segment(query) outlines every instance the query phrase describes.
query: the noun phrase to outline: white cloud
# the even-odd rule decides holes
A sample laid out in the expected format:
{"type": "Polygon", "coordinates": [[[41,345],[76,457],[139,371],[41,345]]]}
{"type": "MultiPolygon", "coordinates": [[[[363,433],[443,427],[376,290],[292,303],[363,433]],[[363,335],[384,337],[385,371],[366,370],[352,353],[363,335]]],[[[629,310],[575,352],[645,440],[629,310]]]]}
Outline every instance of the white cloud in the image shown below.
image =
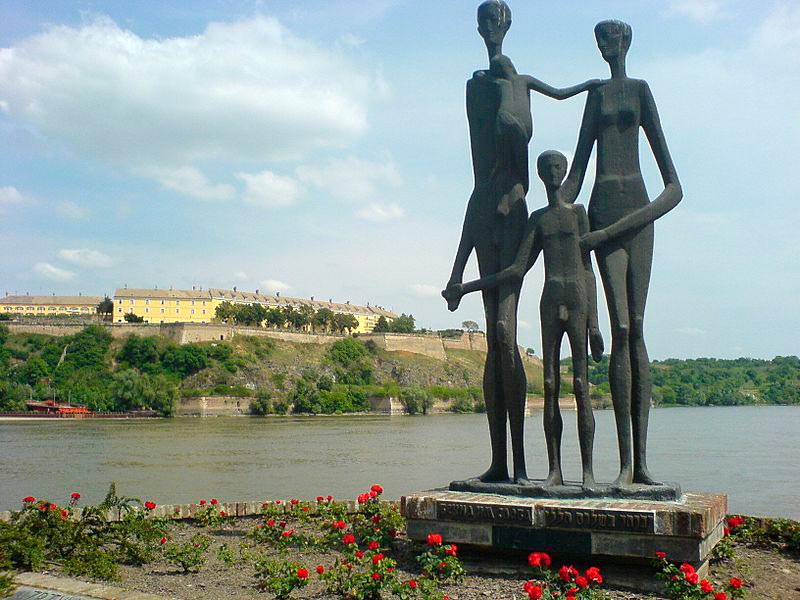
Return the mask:
{"type": "Polygon", "coordinates": [[[212,184],[204,174],[195,167],[184,166],[175,168],[155,167],[142,168],[136,171],[140,174],[156,179],[162,187],[202,200],[231,200],[235,194],[235,187],[225,184],[212,184]]]}
{"type": "Polygon", "coordinates": [[[35,264],[33,268],[36,273],[49,280],[60,282],[67,282],[73,280],[75,277],[75,273],[55,266],[49,263],[44,262],[40,262],[35,264]]]}
{"type": "Polygon", "coordinates": [[[389,204],[385,205],[373,203],[368,205],[355,213],[357,217],[364,220],[374,222],[385,222],[401,218],[404,214],[403,209],[395,204],[389,204]]]}
{"type": "Polygon", "coordinates": [[[239,271],[233,274],[233,276],[236,281],[241,282],[246,282],[250,279],[249,278],[247,273],[243,271],[239,271]]]}
{"type": "Polygon", "coordinates": [[[272,208],[288,206],[295,203],[303,193],[302,187],[292,178],[276,174],[268,170],[253,174],[243,173],[237,173],[236,177],[245,182],[245,190],[243,194],[244,201],[253,205],[272,208]]]}
{"type": "Polygon", "coordinates": [[[304,183],[315,187],[339,199],[354,202],[362,202],[368,200],[374,200],[384,194],[387,187],[399,187],[403,182],[395,164],[391,159],[381,162],[364,160],[353,157],[341,159],[332,159],[324,166],[302,166],[297,168],[296,172],[298,179],[304,183]]]}
{"type": "Polygon", "coordinates": [[[673,0],[670,5],[670,10],[675,13],[689,18],[697,22],[704,23],[710,22],[724,15],[724,6],[725,2],[722,0],[673,0]]]}
{"type": "Polygon", "coordinates": [[[292,286],[284,282],[277,280],[272,279],[262,280],[261,285],[263,289],[260,291],[267,293],[282,292],[291,289],[292,286]]]}
{"type": "Polygon", "coordinates": [[[60,258],[68,262],[79,266],[91,268],[108,268],[112,266],[113,262],[109,256],[99,251],[84,248],[84,249],[61,249],[58,254],[60,258]]]}
{"type": "Polygon", "coordinates": [[[23,195],[13,186],[0,187],[0,208],[7,206],[23,203],[23,195]]]}
{"type": "Polygon", "coordinates": [[[57,204],[55,208],[56,212],[61,216],[70,220],[81,221],[88,219],[91,214],[90,210],[71,201],[62,201],[57,204]]]}
{"type": "Polygon", "coordinates": [[[372,78],[343,55],[294,35],[273,18],[259,16],[231,23],[210,23],[201,34],[186,37],[144,38],[103,17],[79,27],[53,26],[0,51],[0,101],[12,117],[34,125],[42,134],[68,143],[89,155],[142,165],[163,164],[189,164],[201,159],[271,159],[303,156],[306,151],[321,147],[340,147],[366,131],[368,105],[374,88],[372,78]]]}
{"type": "Polygon", "coordinates": [[[432,297],[441,298],[441,287],[433,285],[427,284],[413,284],[409,286],[411,290],[415,295],[419,297],[426,298],[432,297]]]}

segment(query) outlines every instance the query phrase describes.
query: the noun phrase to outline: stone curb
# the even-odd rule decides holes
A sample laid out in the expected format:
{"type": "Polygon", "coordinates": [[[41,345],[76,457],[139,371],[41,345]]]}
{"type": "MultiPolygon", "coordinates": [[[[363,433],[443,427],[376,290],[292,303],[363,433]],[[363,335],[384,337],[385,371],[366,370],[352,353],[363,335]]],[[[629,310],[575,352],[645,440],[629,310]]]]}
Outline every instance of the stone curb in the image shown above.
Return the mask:
{"type": "Polygon", "coordinates": [[[64,577],[58,577],[36,573],[23,573],[15,576],[14,581],[17,586],[32,588],[53,593],[72,595],[85,598],[105,600],[163,600],[164,596],[160,596],[139,592],[130,591],[102,584],[95,584],[64,577]]]}
{"type": "MultiPolygon", "coordinates": [[[[201,506],[197,503],[158,505],[152,512],[153,516],[158,517],[170,518],[174,520],[193,519],[201,506]]],[[[244,502],[235,502],[219,503],[220,509],[225,511],[230,517],[243,517],[260,516],[263,504],[274,501],[246,501],[244,502]]],[[[357,512],[359,504],[353,500],[333,500],[338,504],[345,504],[349,512],[357,512]]],[[[111,521],[120,521],[122,517],[119,510],[113,509],[108,512],[107,518],[111,521]]],[[[0,511],[0,521],[10,522],[13,511],[0,511]]],[[[285,512],[289,511],[289,501],[281,501],[285,512]]],[[[74,509],[74,518],[80,518],[81,508],[74,509]]],[[[397,505],[399,501],[389,500],[382,501],[384,502],[397,505]]],[[[312,500],[303,502],[316,502],[312,500]]]]}

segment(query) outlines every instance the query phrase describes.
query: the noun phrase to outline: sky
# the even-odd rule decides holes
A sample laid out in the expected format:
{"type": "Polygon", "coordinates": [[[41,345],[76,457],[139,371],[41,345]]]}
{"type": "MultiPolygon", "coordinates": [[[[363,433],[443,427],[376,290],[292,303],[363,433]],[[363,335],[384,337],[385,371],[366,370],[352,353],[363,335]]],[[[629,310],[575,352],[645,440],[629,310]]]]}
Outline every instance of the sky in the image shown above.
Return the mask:
{"type": "MultiPolygon", "coordinates": [[[[473,182],[464,101],[465,81],[489,62],[474,19],[477,1],[345,0],[202,0],[194,1],[0,0],[0,293],[113,294],[116,287],[223,287],[382,306],[415,316],[418,326],[437,329],[484,321],[479,297],[467,296],[457,312],[449,313],[439,293],[449,276],[473,182]]],[[[797,161],[800,145],[800,3],[780,0],[567,0],[557,3],[510,1],[514,21],[503,48],[519,70],[559,87],[609,75],[594,42],[593,25],[604,18],[623,19],[634,28],[627,73],[649,81],[684,192],[684,202],[656,223],[656,248],[645,325],[650,358],[753,357],[800,354],[797,161]]],[[[530,157],[552,148],[572,156],[585,97],[559,102],[533,94],[535,130],[530,157]]],[[[519,343],[540,350],[538,306],[543,270],[538,263],[525,280],[519,312],[519,343]]],[[[663,187],[644,135],[640,151],[647,189],[653,198],[663,187]]],[[[531,211],[546,204],[541,182],[533,179],[527,201],[531,211]]],[[[610,339],[606,306],[600,297],[601,327],[610,339]]],[[[593,179],[592,168],[578,201],[587,203],[593,179]]],[[[465,279],[478,275],[473,255],[465,279]]]]}

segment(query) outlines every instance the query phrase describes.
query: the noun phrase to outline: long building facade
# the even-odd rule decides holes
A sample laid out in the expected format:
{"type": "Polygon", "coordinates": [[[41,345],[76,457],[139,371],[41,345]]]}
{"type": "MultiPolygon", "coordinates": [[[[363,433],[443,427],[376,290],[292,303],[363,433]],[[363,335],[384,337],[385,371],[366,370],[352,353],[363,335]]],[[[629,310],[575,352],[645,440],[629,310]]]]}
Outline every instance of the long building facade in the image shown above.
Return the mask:
{"type": "Polygon", "coordinates": [[[85,316],[96,314],[98,305],[104,298],[96,296],[88,296],[24,295],[7,295],[0,299],[0,314],[30,316],[62,316],[69,315],[85,316]]]}
{"type": "Polygon", "coordinates": [[[377,306],[363,306],[345,303],[288,297],[277,294],[271,295],[232,289],[211,288],[206,290],[140,289],[118,288],[115,293],[114,304],[114,322],[124,322],[126,313],[132,313],[150,323],[211,323],[215,318],[217,307],[224,302],[235,304],[258,304],[268,308],[276,308],[310,306],[315,312],[325,307],[335,313],[352,314],[358,322],[358,327],[353,332],[371,332],[382,315],[389,323],[398,316],[394,313],[377,306]]]}

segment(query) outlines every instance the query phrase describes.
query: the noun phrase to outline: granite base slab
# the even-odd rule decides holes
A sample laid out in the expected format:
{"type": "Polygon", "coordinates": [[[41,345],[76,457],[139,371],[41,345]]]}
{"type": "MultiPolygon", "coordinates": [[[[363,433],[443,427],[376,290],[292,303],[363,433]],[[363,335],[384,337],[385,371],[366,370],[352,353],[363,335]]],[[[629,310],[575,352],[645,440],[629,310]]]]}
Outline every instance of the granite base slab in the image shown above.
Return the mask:
{"type": "Polygon", "coordinates": [[[678,502],[625,499],[553,499],[464,492],[441,489],[422,492],[401,498],[401,509],[407,520],[407,534],[413,540],[424,541],[429,533],[440,533],[446,542],[456,543],[482,555],[524,555],[532,551],[547,551],[558,560],[609,565],[608,574],[616,572],[620,575],[609,580],[611,584],[645,591],[644,582],[653,578],[649,569],[656,552],[666,552],[671,561],[690,563],[701,571],[705,571],[710,552],[723,535],[724,521],[727,511],[727,496],[719,494],[685,493],[678,502]],[[635,571],[646,572],[647,577],[631,577],[635,571]]]}
{"type": "Polygon", "coordinates": [[[538,498],[567,499],[607,499],[669,501],[677,502],[681,499],[682,493],[680,485],[673,483],[663,483],[655,485],[634,484],[622,487],[607,483],[598,483],[591,488],[584,488],[577,482],[554,486],[545,486],[542,480],[532,480],[524,484],[519,484],[512,481],[498,482],[484,482],[477,478],[450,482],[449,490],[454,491],[538,498]]]}

